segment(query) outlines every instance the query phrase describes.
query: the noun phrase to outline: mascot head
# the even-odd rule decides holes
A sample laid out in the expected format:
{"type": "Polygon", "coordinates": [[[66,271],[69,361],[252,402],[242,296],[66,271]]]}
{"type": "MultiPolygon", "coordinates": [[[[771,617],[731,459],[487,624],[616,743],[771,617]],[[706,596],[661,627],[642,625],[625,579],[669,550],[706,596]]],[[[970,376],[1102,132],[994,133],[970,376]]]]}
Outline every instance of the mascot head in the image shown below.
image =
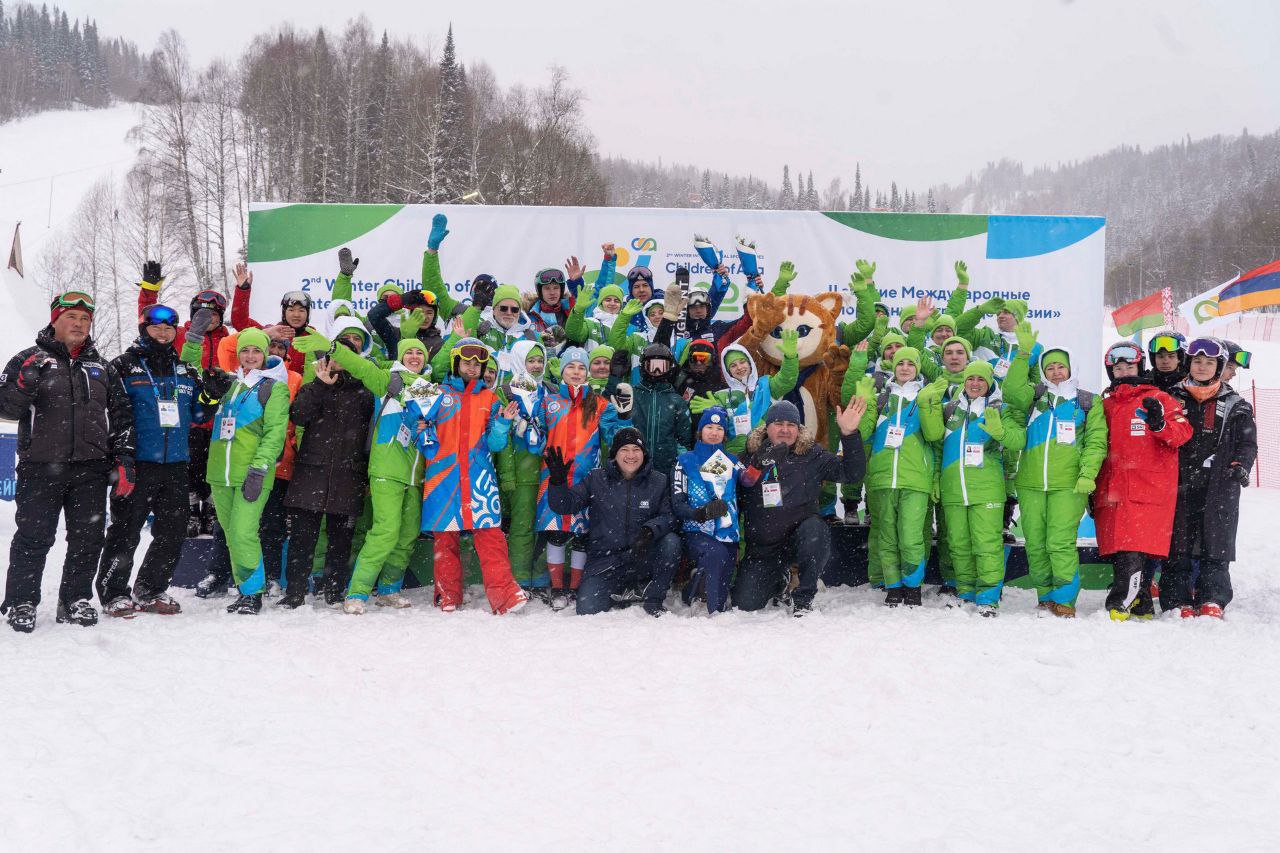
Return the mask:
{"type": "Polygon", "coordinates": [[[771,329],[770,333],[762,335],[758,347],[760,354],[772,364],[780,365],[782,361],[781,346],[782,329],[795,329],[799,335],[797,346],[799,363],[801,367],[821,363],[837,339],[837,319],[843,307],[843,299],[840,293],[829,292],[819,295],[791,294],[781,298],[768,293],[752,295],[748,300],[748,309],[761,327],[771,329]]]}

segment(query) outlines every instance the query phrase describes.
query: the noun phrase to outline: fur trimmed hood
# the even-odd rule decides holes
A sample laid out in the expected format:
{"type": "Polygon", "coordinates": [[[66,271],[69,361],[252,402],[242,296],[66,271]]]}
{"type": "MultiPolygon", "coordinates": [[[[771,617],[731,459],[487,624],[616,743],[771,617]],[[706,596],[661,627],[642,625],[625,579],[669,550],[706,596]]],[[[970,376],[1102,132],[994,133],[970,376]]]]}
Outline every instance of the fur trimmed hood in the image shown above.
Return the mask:
{"type": "MultiPolygon", "coordinates": [[[[804,455],[815,445],[815,437],[813,432],[807,425],[800,425],[799,436],[792,450],[795,455],[804,455]]],[[[762,424],[752,430],[748,437],[746,448],[749,453],[756,453],[766,440],[766,426],[762,424]]]]}

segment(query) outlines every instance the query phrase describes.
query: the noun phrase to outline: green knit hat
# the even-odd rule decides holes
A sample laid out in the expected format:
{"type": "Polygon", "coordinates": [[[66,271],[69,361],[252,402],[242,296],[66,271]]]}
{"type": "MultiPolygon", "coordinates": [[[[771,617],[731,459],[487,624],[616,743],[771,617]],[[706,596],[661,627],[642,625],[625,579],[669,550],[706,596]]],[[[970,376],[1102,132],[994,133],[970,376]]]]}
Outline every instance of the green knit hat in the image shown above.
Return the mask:
{"type": "Polygon", "coordinates": [[[522,298],[518,288],[512,285],[500,285],[495,289],[491,305],[496,307],[500,303],[504,301],[514,301],[518,306],[522,307],[522,298]]]}
{"type": "Polygon", "coordinates": [[[264,355],[269,353],[269,340],[267,334],[260,329],[254,328],[249,328],[239,332],[237,338],[236,349],[237,355],[246,348],[250,346],[257,347],[264,355]]]}
{"type": "Polygon", "coordinates": [[[740,360],[748,360],[748,355],[740,350],[735,349],[727,352],[724,357],[724,366],[727,368],[733,364],[740,360]]]}
{"type": "Polygon", "coordinates": [[[425,344],[417,338],[413,337],[400,339],[397,348],[397,359],[403,362],[404,355],[411,349],[416,349],[422,352],[425,356],[429,357],[429,352],[425,344]]]}
{"type": "Polygon", "coordinates": [[[606,297],[616,297],[621,302],[626,302],[627,298],[620,286],[616,285],[608,285],[600,290],[597,301],[597,305],[603,302],[606,297]]]}
{"type": "Polygon", "coordinates": [[[953,316],[944,313],[934,317],[929,326],[929,330],[931,333],[940,326],[949,327],[954,335],[956,328],[956,322],[953,316]]]}
{"type": "Polygon", "coordinates": [[[880,343],[881,351],[885,350],[891,344],[895,343],[904,346],[906,345],[906,340],[904,336],[896,332],[887,332],[882,338],[880,343]]]}
{"type": "Polygon", "coordinates": [[[908,304],[901,309],[899,315],[899,324],[908,319],[914,318],[917,310],[916,305],[912,304],[908,304]]]}
{"type": "Polygon", "coordinates": [[[892,363],[895,368],[901,362],[905,360],[910,360],[918,369],[921,363],[919,352],[915,347],[905,346],[895,352],[892,363]]]}
{"type": "Polygon", "coordinates": [[[1053,364],[1060,364],[1066,367],[1070,371],[1071,367],[1068,353],[1064,350],[1059,348],[1044,350],[1040,360],[1040,367],[1042,371],[1047,367],[1053,364]]]}
{"type": "Polygon", "coordinates": [[[378,288],[376,292],[376,297],[379,301],[385,296],[390,293],[403,294],[403,290],[400,286],[393,283],[387,283],[378,288]]]}
{"type": "Polygon", "coordinates": [[[615,353],[615,348],[604,344],[600,344],[591,349],[588,357],[589,363],[600,357],[611,359],[615,353]]]}
{"type": "Polygon", "coordinates": [[[962,345],[966,353],[967,358],[972,358],[972,347],[968,340],[959,336],[953,335],[942,342],[941,349],[944,351],[951,343],[958,343],[962,345]]]}
{"type": "Polygon", "coordinates": [[[1028,304],[1025,300],[1014,299],[1004,301],[1004,309],[1014,314],[1018,322],[1024,322],[1028,309],[1028,304]]]}
{"type": "Polygon", "coordinates": [[[994,384],[994,374],[992,366],[986,361],[978,360],[972,362],[966,366],[961,375],[962,381],[967,379],[972,376],[978,376],[982,378],[986,381],[989,392],[994,384]]]}

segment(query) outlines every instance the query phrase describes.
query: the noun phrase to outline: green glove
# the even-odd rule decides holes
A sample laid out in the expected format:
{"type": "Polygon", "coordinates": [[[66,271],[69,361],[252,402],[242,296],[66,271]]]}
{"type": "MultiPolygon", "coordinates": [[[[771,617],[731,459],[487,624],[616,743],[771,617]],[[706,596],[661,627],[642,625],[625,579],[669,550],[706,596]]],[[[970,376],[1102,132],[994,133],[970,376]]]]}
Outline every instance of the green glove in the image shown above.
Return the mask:
{"type": "Polygon", "coordinates": [[[776,282],[774,286],[775,290],[781,289],[784,293],[791,283],[797,276],[793,261],[783,261],[780,265],[776,282]]]}
{"type": "Polygon", "coordinates": [[[425,319],[425,314],[422,307],[418,307],[410,311],[406,317],[402,318],[400,326],[400,334],[402,339],[406,339],[416,337],[425,319]]]}
{"type": "Polygon", "coordinates": [[[984,410],[984,422],[983,429],[993,438],[998,440],[1003,438],[1005,432],[1000,412],[997,408],[989,407],[984,410]]]}
{"type": "Polygon", "coordinates": [[[702,396],[696,396],[690,399],[689,404],[689,409],[692,414],[700,414],[708,408],[720,405],[720,401],[711,392],[702,396]]]}
{"type": "Polygon", "coordinates": [[[1015,330],[1017,346],[1020,353],[1026,353],[1029,358],[1036,344],[1039,334],[1035,332],[1029,322],[1023,320],[1016,325],[1015,330]]]}
{"type": "Polygon", "coordinates": [[[855,386],[854,394],[870,403],[874,400],[875,394],[875,387],[873,378],[870,376],[865,376],[857,382],[855,386]]]}
{"type": "Polygon", "coordinates": [[[997,297],[984,301],[981,306],[983,313],[988,315],[996,313],[1004,308],[1004,299],[997,297]]]}
{"type": "Polygon", "coordinates": [[[781,340],[780,349],[784,358],[795,358],[798,354],[798,342],[799,334],[797,329],[783,329],[781,333],[781,340]]]}
{"type": "Polygon", "coordinates": [[[307,353],[324,352],[329,351],[333,345],[330,339],[319,333],[315,332],[299,337],[295,337],[291,343],[291,347],[296,350],[305,354],[307,353]]]}
{"type": "Polygon", "coordinates": [[[584,286],[579,292],[579,296],[573,307],[574,312],[584,315],[595,304],[596,298],[595,288],[584,286]]]}
{"type": "Polygon", "coordinates": [[[630,299],[624,305],[620,313],[623,317],[631,318],[643,310],[643,304],[640,300],[630,299]]]}
{"type": "Polygon", "coordinates": [[[1074,489],[1075,494],[1087,495],[1092,493],[1096,487],[1095,479],[1083,476],[1078,479],[1074,489]]]}
{"type": "Polygon", "coordinates": [[[860,276],[860,274],[856,272],[850,275],[849,289],[856,297],[868,287],[868,282],[860,276]]]}
{"type": "Polygon", "coordinates": [[[961,260],[955,262],[955,271],[959,287],[967,287],[970,281],[967,269],[967,264],[961,260]]]}
{"type": "Polygon", "coordinates": [[[873,284],[874,276],[877,264],[859,258],[855,263],[859,277],[868,284],[873,284]]]}

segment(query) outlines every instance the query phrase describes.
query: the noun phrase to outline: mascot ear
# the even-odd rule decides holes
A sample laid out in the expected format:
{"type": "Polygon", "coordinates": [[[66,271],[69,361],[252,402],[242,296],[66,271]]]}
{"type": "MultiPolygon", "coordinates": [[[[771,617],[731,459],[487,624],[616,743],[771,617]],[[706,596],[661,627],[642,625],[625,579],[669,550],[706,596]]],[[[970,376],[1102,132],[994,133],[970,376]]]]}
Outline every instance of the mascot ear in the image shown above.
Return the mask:
{"type": "Polygon", "coordinates": [[[831,314],[833,318],[838,317],[843,309],[843,297],[841,293],[837,292],[827,292],[812,298],[831,314]]]}

